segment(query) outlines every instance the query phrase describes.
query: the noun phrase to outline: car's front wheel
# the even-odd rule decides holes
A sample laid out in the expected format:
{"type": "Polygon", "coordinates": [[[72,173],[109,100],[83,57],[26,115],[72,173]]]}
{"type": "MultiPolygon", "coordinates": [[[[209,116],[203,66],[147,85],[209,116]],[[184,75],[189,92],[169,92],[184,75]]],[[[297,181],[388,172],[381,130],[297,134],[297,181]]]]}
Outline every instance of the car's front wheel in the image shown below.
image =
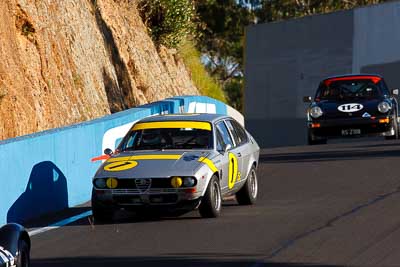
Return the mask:
{"type": "Polygon", "coordinates": [[[222,202],[222,198],[220,185],[219,180],[217,176],[213,175],[209,183],[205,194],[203,198],[199,207],[199,211],[201,216],[204,218],[214,218],[218,217],[221,211],[222,202]]]}
{"type": "Polygon", "coordinates": [[[245,183],[241,189],[236,193],[236,198],[239,205],[251,205],[255,203],[257,198],[258,192],[258,181],[255,166],[252,166],[247,179],[245,183]]]}

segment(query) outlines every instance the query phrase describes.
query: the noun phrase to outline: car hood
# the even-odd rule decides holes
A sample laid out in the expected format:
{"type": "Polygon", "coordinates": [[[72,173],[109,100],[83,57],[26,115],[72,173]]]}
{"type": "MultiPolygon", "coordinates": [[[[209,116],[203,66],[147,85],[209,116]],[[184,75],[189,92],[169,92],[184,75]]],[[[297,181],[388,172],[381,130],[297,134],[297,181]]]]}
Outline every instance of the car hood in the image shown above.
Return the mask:
{"type": "Polygon", "coordinates": [[[174,176],[194,176],[196,172],[204,163],[203,163],[198,160],[202,157],[210,158],[213,153],[209,150],[201,151],[184,151],[177,150],[173,151],[152,151],[130,152],[124,152],[117,155],[113,156],[100,166],[94,178],[118,177],[116,178],[160,178],[174,176]]]}
{"type": "Polygon", "coordinates": [[[341,101],[325,100],[315,103],[323,110],[323,118],[340,118],[359,117],[365,117],[378,116],[383,114],[378,111],[378,104],[386,98],[379,98],[377,99],[350,99],[341,101]],[[342,107],[342,105],[347,106],[352,110],[354,107],[354,111],[347,110],[348,112],[339,111],[339,107],[342,107]],[[358,105],[361,105],[360,108],[355,107],[358,105]]]}

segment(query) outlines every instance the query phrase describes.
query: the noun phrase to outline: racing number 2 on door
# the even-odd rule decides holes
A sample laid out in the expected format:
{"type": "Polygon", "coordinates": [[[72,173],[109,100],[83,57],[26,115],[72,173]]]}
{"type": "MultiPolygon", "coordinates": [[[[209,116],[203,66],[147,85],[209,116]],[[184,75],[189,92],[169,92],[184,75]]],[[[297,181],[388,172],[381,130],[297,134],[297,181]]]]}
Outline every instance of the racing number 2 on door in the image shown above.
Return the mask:
{"type": "Polygon", "coordinates": [[[234,186],[237,180],[238,176],[238,160],[234,153],[230,153],[228,154],[229,160],[229,164],[228,181],[228,185],[229,189],[232,189],[234,186]]]}

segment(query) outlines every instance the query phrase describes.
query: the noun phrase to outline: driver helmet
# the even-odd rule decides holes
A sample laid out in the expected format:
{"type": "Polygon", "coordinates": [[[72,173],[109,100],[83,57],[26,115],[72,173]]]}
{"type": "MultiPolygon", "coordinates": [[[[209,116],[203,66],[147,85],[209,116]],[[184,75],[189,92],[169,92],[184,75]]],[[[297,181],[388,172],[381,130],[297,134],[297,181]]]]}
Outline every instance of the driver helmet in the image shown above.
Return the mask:
{"type": "Polygon", "coordinates": [[[151,132],[144,132],[142,136],[142,143],[145,145],[156,145],[161,144],[161,137],[159,133],[154,131],[149,131],[151,132]]]}

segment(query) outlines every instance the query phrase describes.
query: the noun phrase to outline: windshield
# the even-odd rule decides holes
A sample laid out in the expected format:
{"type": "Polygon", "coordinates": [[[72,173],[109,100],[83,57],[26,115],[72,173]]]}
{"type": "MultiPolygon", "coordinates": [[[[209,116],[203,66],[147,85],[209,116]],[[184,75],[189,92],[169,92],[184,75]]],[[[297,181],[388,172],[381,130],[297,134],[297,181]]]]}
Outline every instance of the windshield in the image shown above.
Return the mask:
{"type": "Polygon", "coordinates": [[[374,81],[367,79],[362,79],[358,80],[336,80],[323,83],[320,86],[316,96],[316,100],[338,100],[356,98],[375,98],[384,95],[385,91],[383,87],[382,82],[374,83],[374,81]]]}
{"type": "Polygon", "coordinates": [[[180,149],[212,149],[213,145],[212,132],[208,130],[189,128],[163,128],[161,129],[153,129],[133,130],[129,132],[120,145],[120,151],[143,150],[180,149]]]}

